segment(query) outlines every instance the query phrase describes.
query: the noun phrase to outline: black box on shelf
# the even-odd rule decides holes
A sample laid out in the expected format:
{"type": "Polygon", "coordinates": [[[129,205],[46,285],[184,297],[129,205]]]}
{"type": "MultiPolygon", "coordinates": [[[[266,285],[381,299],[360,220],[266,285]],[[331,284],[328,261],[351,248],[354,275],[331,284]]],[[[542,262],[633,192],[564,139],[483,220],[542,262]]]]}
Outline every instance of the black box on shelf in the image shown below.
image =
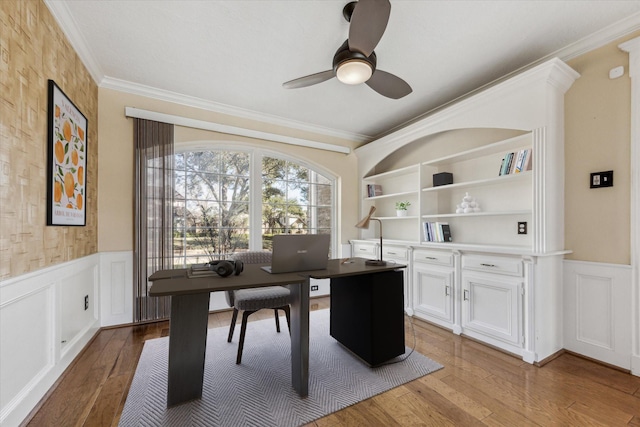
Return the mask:
{"type": "Polygon", "coordinates": [[[434,187],[443,185],[452,184],[453,182],[453,177],[452,173],[446,172],[441,172],[443,173],[438,173],[433,175],[433,185],[434,187]]]}

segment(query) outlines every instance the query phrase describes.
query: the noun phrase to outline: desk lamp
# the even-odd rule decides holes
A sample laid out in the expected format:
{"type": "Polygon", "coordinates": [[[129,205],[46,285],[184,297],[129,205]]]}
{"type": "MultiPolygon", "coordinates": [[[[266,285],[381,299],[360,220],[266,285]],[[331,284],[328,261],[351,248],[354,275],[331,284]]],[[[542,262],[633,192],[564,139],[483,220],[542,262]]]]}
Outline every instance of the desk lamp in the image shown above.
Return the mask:
{"type": "Polygon", "coordinates": [[[380,229],[379,228],[380,244],[380,258],[376,260],[369,260],[365,261],[365,265],[381,266],[385,266],[386,262],[382,260],[382,246],[383,242],[382,231],[382,220],[375,218],[371,218],[376,209],[375,206],[371,206],[370,210],[368,215],[355,225],[356,228],[364,229],[368,229],[371,220],[378,221],[380,229]]]}

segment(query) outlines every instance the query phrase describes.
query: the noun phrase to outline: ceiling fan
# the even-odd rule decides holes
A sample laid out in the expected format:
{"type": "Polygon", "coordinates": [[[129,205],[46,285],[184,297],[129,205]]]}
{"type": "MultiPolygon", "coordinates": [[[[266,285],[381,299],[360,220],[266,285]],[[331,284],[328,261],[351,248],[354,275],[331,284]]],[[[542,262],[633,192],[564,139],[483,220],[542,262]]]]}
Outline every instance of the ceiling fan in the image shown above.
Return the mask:
{"type": "Polygon", "coordinates": [[[374,50],[385,31],[389,18],[391,7],[389,0],[360,0],[347,3],[343,9],[343,15],[350,24],[349,31],[349,38],[339,47],[334,56],[332,69],[299,78],[283,83],[283,87],[288,89],[301,88],[317,84],[335,77],[343,83],[352,85],[364,83],[380,94],[389,98],[398,99],[411,93],[412,89],[404,80],[390,73],[376,69],[377,57],[374,50]]]}

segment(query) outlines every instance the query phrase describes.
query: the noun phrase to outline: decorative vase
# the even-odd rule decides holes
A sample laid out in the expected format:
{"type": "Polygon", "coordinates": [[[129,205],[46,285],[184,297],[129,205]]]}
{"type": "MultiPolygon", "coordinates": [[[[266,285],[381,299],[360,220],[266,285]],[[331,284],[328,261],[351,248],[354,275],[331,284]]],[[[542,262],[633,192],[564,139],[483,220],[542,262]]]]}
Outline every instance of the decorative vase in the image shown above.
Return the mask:
{"type": "Polygon", "coordinates": [[[407,210],[396,210],[396,213],[398,217],[406,217],[407,215],[407,210]]]}

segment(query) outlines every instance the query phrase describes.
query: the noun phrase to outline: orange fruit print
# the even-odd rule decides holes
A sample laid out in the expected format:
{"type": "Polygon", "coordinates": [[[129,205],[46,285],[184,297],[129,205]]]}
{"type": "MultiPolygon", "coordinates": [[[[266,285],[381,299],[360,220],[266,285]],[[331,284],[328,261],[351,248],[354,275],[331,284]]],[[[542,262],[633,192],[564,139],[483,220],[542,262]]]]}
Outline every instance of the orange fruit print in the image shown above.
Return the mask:
{"type": "Polygon", "coordinates": [[[77,172],[77,176],[78,184],[82,186],[83,184],[84,186],[84,171],[83,166],[79,166],[77,172]]]}
{"type": "Polygon", "coordinates": [[[71,156],[71,160],[74,166],[77,166],[78,162],[78,152],[77,150],[73,150],[71,156]]]}
{"type": "Polygon", "coordinates": [[[78,194],[76,198],[76,203],[78,211],[79,210],[81,210],[83,205],[83,201],[82,194],[78,194]]]}
{"type": "Polygon", "coordinates": [[[57,163],[62,164],[62,163],[64,159],[64,149],[63,145],[61,141],[57,141],[55,145],[55,155],[57,162],[57,163]]]}
{"type": "Polygon", "coordinates": [[[83,129],[79,127],[78,128],[78,136],[81,141],[84,141],[84,129],[83,129]]]}
{"type": "Polygon", "coordinates": [[[73,176],[70,172],[67,172],[64,177],[64,183],[65,193],[68,198],[72,198],[74,195],[75,186],[75,182],[73,176]]]}
{"type": "Polygon", "coordinates": [[[66,141],[71,141],[72,134],[72,130],[71,125],[69,121],[65,121],[65,122],[63,125],[63,134],[66,141]]]}
{"type": "Polygon", "coordinates": [[[63,189],[62,184],[62,183],[56,181],[54,184],[54,199],[55,203],[60,203],[62,196],[63,189]]]}

